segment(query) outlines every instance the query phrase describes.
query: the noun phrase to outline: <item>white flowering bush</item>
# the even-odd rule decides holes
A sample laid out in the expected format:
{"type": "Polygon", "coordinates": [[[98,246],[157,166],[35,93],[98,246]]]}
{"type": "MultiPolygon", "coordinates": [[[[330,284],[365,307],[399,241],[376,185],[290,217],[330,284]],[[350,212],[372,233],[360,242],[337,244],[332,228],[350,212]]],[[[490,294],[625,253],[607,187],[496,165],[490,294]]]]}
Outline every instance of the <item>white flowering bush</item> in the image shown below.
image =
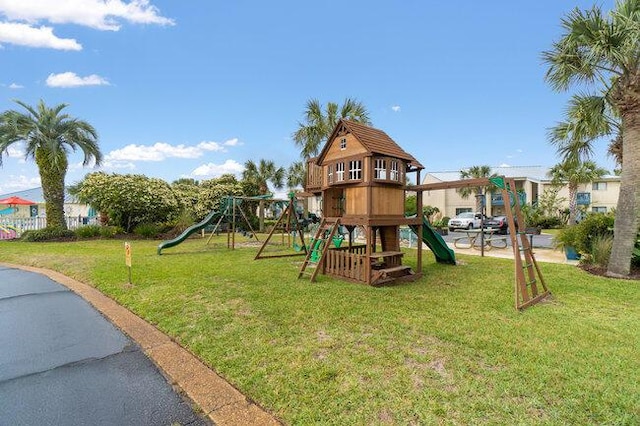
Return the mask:
{"type": "Polygon", "coordinates": [[[160,179],[147,177],[143,175],[131,175],[107,174],[103,172],[95,172],[87,175],[83,181],[77,185],[76,195],[81,201],[90,205],[99,211],[108,215],[110,223],[122,227],[126,232],[130,232],[135,226],[141,223],[161,223],[169,221],[179,214],[182,206],[169,184],[160,179]]]}

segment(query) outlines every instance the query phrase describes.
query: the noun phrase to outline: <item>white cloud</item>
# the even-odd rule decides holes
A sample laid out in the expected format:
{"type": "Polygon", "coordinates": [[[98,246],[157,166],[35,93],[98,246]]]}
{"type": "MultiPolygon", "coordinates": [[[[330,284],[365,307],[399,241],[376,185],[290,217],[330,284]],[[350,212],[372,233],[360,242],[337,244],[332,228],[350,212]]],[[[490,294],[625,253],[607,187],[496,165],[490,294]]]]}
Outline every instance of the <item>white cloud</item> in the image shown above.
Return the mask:
{"type": "Polygon", "coordinates": [[[224,142],[223,145],[228,146],[237,146],[242,145],[241,141],[240,143],[237,137],[224,142]]]}
{"type": "Polygon", "coordinates": [[[126,161],[108,160],[104,160],[101,164],[100,168],[107,170],[133,170],[137,168],[134,163],[126,161]]]}
{"type": "Polygon", "coordinates": [[[503,163],[499,165],[499,167],[503,167],[508,168],[506,167],[511,167],[511,165],[504,163],[503,163]]]}
{"type": "Polygon", "coordinates": [[[119,0],[69,0],[52,2],[51,0],[0,0],[0,12],[9,19],[15,21],[23,21],[31,23],[41,21],[47,21],[54,24],[76,24],[100,30],[108,30],[115,31],[119,30],[123,21],[138,24],[174,25],[174,20],[161,16],[157,7],[152,5],[149,0],[133,0],[126,2],[119,0]]]}
{"type": "Polygon", "coordinates": [[[395,112],[399,112],[401,109],[402,108],[398,105],[395,105],[390,108],[395,112]]]}
{"type": "Polygon", "coordinates": [[[203,141],[197,145],[197,147],[205,151],[222,152],[226,152],[226,150],[223,145],[213,141],[203,141]]]}
{"type": "Polygon", "coordinates": [[[24,88],[24,86],[16,83],[12,83],[7,87],[10,89],[15,90],[24,88]]]}
{"type": "Polygon", "coordinates": [[[41,186],[41,182],[39,176],[12,175],[6,176],[8,177],[3,177],[2,182],[0,186],[0,194],[2,194],[29,189],[41,186]]]}
{"type": "Polygon", "coordinates": [[[23,143],[20,143],[9,146],[6,152],[7,156],[11,158],[24,158],[25,154],[24,148],[24,144],[23,143]]]}
{"type": "Polygon", "coordinates": [[[218,177],[225,173],[240,174],[244,170],[244,166],[234,160],[227,160],[222,164],[216,164],[212,163],[204,164],[198,167],[191,172],[192,177],[201,177],[213,178],[218,177]]]}
{"type": "MultiPolygon", "coordinates": [[[[11,22],[0,22],[0,44],[5,43],[38,48],[50,48],[60,50],[72,50],[77,51],[82,50],[82,46],[74,39],[70,39],[60,38],[53,34],[53,29],[50,27],[42,26],[37,28],[27,24],[11,22]]],[[[1,5],[2,0],[0,0],[0,11],[1,5]]]]}
{"type": "Polygon", "coordinates": [[[86,86],[109,85],[108,81],[102,77],[94,74],[84,77],[79,76],[73,72],[66,72],[62,73],[49,75],[46,81],[47,86],[52,87],[69,88],[86,86]]]}
{"type": "MultiPolygon", "coordinates": [[[[119,149],[112,151],[105,156],[105,161],[162,161],[171,158],[193,159],[202,157],[207,152],[227,152],[228,141],[221,144],[213,141],[204,141],[195,146],[190,146],[182,144],[174,146],[163,142],[159,142],[152,145],[143,145],[131,144],[119,149]]],[[[237,145],[237,139],[233,139],[229,141],[235,141],[231,146],[237,145]]]]}

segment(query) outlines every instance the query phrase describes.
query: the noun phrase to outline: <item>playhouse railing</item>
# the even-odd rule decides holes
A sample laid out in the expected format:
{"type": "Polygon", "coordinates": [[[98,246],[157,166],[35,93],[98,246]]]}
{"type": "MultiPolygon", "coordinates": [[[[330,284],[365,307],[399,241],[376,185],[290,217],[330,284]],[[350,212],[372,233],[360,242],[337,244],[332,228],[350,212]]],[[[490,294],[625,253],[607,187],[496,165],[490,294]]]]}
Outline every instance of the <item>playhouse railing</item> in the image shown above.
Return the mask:
{"type": "Polygon", "coordinates": [[[366,277],[366,271],[365,262],[367,261],[367,257],[363,255],[341,250],[328,250],[325,261],[325,273],[329,275],[351,279],[363,282],[367,282],[366,277]]]}

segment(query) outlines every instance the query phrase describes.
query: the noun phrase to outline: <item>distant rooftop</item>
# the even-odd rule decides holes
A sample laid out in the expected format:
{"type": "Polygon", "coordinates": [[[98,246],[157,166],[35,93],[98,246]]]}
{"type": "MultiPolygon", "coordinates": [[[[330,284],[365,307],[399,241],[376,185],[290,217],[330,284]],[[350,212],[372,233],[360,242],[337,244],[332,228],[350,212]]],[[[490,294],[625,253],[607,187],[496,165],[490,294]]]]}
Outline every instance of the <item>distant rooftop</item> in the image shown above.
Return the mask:
{"type": "MultiPolygon", "coordinates": [[[[44,204],[45,202],[43,194],[42,187],[35,188],[19,191],[3,194],[0,195],[0,199],[16,196],[33,202],[39,204],[44,204]]],[[[65,188],[65,203],[77,203],[76,199],[67,192],[67,188],[65,188]]]]}
{"type": "MultiPolygon", "coordinates": [[[[510,178],[515,178],[526,179],[540,182],[552,180],[547,175],[550,169],[549,167],[539,166],[498,166],[494,167],[491,167],[491,173],[500,176],[504,176],[510,178]]],[[[456,170],[454,171],[437,171],[427,172],[427,175],[431,176],[441,181],[455,181],[461,179],[460,170],[456,170]]],[[[606,180],[611,179],[618,180],[620,176],[607,174],[602,178],[606,180]]]]}

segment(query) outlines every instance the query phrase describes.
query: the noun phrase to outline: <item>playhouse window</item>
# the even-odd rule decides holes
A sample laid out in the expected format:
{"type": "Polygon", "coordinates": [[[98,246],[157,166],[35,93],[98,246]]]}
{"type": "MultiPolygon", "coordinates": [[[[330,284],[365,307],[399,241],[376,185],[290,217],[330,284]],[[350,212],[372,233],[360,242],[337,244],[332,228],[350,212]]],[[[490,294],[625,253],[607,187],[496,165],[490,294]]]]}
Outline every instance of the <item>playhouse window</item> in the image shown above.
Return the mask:
{"type": "Polygon", "coordinates": [[[341,138],[340,143],[340,149],[342,150],[346,149],[347,143],[347,142],[346,138],[341,138]]]}
{"type": "Polygon", "coordinates": [[[329,165],[328,168],[328,172],[327,174],[328,178],[328,182],[329,184],[333,183],[333,165],[329,165]]]}
{"type": "Polygon", "coordinates": [[[355,160],[349,162],[349,179],[352,180],[361,180],[362,178],[362,164],[361,160],[355,160]]]}
{"type": "Polygon", "coordinates": [[[397,160],[391,160],[390,180],[397,181],[401,180],[400,179],[399,167],[398,162],[397,160]]]}
{"type": "Polygon", "coordinates": [[[336,181],[344,181],[344,173],[345,171],[344,166],[345,168],[344,162],[340,162],[336,164],[336,181]]]}
{"type": "Polygon", "coordinates": [[[387,179],[386,160],[381,158],[377,158],[379,159],[375,159],[374,176],[375,179],[387,179]]]}

